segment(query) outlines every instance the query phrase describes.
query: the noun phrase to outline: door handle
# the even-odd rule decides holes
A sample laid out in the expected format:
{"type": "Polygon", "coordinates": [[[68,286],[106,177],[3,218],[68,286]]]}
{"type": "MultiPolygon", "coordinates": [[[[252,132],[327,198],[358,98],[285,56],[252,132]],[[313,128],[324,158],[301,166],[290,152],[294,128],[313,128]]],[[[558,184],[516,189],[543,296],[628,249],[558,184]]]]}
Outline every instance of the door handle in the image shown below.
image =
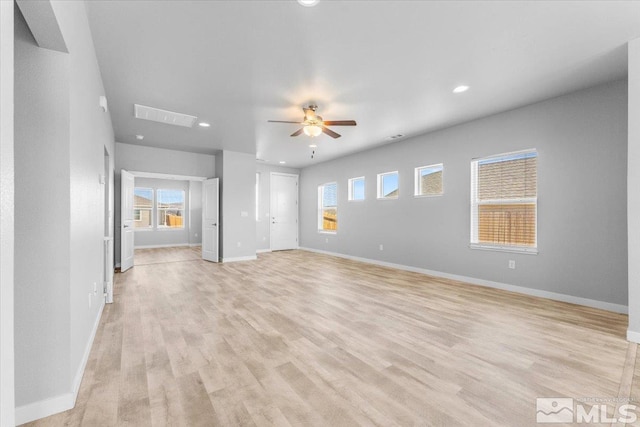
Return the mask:
{"type": "Polygon", "coordinates": [[[215,224],[212,224],[212,226],[217,226],[217,223],[213,223],[215,224]]]}

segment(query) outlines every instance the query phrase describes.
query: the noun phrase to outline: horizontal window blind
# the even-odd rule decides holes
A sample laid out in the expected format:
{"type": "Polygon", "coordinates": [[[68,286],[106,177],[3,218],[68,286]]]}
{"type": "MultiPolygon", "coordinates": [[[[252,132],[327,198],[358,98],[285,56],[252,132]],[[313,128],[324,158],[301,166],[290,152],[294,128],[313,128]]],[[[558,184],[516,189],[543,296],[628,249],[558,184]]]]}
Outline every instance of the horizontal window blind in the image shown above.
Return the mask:
{"type": "Polygon", "coordinates": [[[471,243],[493,246],[536,248],[537,243],[537,153],[534,149],[522,152],[511,153],[474,160],[471,165],[471,243]]]}

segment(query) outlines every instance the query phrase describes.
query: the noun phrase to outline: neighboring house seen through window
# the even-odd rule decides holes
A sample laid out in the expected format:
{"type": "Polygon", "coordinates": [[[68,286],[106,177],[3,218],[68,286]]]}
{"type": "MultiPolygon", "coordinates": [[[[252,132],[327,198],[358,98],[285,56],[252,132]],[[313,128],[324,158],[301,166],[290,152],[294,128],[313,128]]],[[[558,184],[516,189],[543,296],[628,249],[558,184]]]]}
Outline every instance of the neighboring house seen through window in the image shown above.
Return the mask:
{"type": "Polygon", "coordinates": [[[318,231],[325,232],[337,232],[337,183],[328,183],[318,186],[318,231]]]}
{"type": "Polygon", "coordinates": [[[536,150],[503,154],[474,160],[471,163],[471,247],[537,253],[537,161],[538,155],[536,150]]]}
{"type": "Polygon", "coordinates": [[[378,174],[377,193],[377,199],[394,199],[398,198],[398,191],[399,187],[398,178],[398,171],[391,172],[378,174]]]}
{"type": "Polygon", "coordinates": [[[134,190],[134,228],[139,229],[149,229],[153,227],[153,216],[152,214],[154,203],[153,189],[136,187],[134,190]]]}
{"type": "Polygon", "coordinates": [[[428,165],[430,166],[419,167],[415,169],[415,189],[414,196],[434,196],[443,194],[443,164],[428,165]]]}

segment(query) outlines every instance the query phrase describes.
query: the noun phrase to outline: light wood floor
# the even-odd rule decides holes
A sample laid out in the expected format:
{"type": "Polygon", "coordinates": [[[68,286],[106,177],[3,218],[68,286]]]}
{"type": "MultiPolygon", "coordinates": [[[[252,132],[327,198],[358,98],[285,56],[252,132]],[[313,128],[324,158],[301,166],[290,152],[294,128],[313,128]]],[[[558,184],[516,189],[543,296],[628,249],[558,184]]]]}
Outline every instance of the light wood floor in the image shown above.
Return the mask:
{"type": "MultiPolygon", "coordinates": [[[[342,426],[356,425],[521,426],[536,425],[536,397],[613,397],[638,390],[639,364],[635,364],[635,350],[624,340],[628,317],[623,315],[496,290],[300,251],[260,254],[257,261],[217,264],[197,260],[141,265],[117,276],[115,302],[105,308],[75,408],[32,424],[40,426],[83,425],[87,426],[144,425],[211,426],[215,425],[342,426]],[[630,360],[624,363],[629,348],[630,360]]],[[[162,250],[153,252],[162,260],[162,250]]]]}

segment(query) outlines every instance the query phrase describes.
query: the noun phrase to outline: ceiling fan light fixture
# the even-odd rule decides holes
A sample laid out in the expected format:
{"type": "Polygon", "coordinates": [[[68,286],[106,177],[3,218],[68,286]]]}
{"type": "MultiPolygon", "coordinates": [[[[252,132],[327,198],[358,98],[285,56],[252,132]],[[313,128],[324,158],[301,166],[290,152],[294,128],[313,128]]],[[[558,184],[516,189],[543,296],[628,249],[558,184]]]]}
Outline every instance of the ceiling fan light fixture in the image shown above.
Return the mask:
{"type": "Polygon", "coordinates": [[[314,125],[305,125],[303,129],[305,134],[311,137],[315,137],[321,134],[322,130],[320,126],[314,125]]]}
{"type": "Polygon", "coordinates": [[[297,0],[300,5],[307,7],[312,7],[316,5],[319,1],[320,0],[297,0]]]}

